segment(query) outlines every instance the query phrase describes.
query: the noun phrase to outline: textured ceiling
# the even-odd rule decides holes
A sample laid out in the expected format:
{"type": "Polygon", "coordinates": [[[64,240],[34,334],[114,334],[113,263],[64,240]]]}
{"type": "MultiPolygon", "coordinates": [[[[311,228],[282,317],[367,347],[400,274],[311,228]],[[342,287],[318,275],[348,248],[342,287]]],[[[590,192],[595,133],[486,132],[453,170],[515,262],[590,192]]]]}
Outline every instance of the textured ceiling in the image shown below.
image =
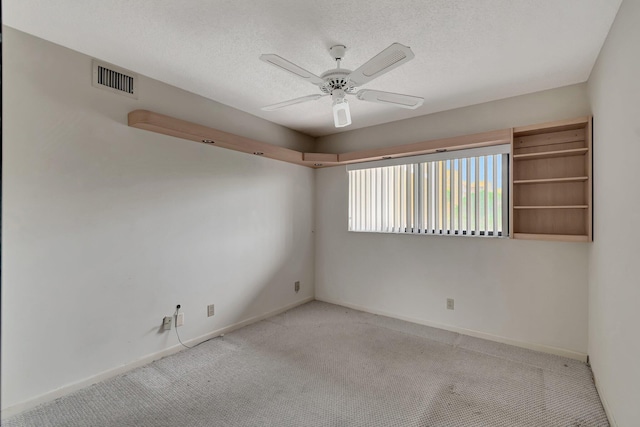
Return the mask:
{"type": "Polygon", "coordinates": [[[622,0],[420,0],[397,1],[355,0],[273,0],[269,1],[241,0],[4,0],[4,24],[206,97],[313,136],[327,135],[339,131],[333,125],[330,99],[326,98],[272,112],[261,111],[259,107],[318,92],[317,87],[260,61],[261,53],[275,53],[318,75],[336,65],[327,50],[333,44],[345,44],[348,49],[341,66],[353,70],[393,42],[411,46],[416,58],[363,87],[425,97],[425,104],[414,111],[350,99],[353,123],[343,131],[586,81],[622,0]]]}

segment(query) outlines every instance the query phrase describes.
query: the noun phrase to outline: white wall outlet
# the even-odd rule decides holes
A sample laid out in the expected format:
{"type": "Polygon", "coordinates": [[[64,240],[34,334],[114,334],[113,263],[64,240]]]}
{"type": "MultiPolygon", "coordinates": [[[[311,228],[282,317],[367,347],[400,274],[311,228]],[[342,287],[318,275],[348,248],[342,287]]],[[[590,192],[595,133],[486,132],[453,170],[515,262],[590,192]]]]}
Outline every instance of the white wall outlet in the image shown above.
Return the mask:
{"type": "Polygon", "coordinates": [[[294,290],[296,293],[299,292],[300,288],[300,281],[296,281],[294,284],[294,290]]]}
{"type": "Polygon", "coordinates": [[[163,320],[163,329],[165,330],[169,330],[171,329],[172,321],[172,317],[170,316],[165,316],[163,320]]]}
{"type": "Polygon", "coordinates": [[[208,317],[214,316],[214,304],[211,304],[207,306],[207,309],[208,317]]]}
{"type": "Polygon", "coordinates": [[[454,299],[450,298],[448,298],[447,301],[446,308],[449,310],[454,310],[454,299]]]}
{"type": "Polygon", "coordinates": [[[183,326],[184,324],[184,313],[178,313],[176,317],[176,327],[183,326]]]}

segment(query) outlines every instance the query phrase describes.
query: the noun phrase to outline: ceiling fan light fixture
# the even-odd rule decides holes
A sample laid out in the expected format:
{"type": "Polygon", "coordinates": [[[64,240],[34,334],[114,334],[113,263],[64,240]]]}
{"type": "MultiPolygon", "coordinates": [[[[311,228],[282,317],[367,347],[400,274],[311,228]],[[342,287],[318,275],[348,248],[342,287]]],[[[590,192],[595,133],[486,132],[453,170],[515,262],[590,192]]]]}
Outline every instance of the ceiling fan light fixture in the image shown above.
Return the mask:
{"type": "Polygon", "coordinates": [[[343,127],[347,126],[351,124],[351,118],[349,106],[347,101],[344,98],[334,102],[333,107],[334,121],[335,127],[343,127]]]}
{"type": "Polygon", "coordinates": [[[338,128],[347,126],[351,124],[351,117],[350,112],[349,105],[345,97],[345,92],[342,90],[334,90],[332,94],[333,101],[333,105],[334,125],[338,128]]]}

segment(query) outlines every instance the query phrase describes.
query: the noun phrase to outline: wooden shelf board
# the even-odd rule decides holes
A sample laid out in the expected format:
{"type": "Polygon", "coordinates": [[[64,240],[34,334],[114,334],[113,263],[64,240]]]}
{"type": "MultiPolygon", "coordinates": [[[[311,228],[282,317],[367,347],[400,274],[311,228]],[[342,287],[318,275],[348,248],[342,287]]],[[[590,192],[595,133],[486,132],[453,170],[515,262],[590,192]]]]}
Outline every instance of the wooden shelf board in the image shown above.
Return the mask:
{"type": "Polygon", "coordinates": [[[514,136],[526,136],[534,134],[556,132],[568,130],[578,129],[586,127],[589,122],[590,118],[589,116],[585,116],[574,119],[556,121],[526,126],[517,127],[513,128],[513,132],[514,136]]]}
{"type": "Polygon", "coordinates": [[[552,205],[548,205],[544,206],[514,206],[514,209],[587,209],[589,205],[560,205],[556,206],[552,205]]]}
{"type": "Polygon", "coordinates": [[[573,235],[551,234],[542,234],[520,233],[515,232],[513,237],[514,239],[533,240],[561,241],[576,242],[589,242],[590,240],[589,236],[585,235],[573,235]]]}
{"type": "Polygon", "coordinates": [[[534,184],[555,183],[578,182],[583,182],[588,180],[588,176],[580,176],[576,177],[554,178],[539,179],[519,180],[514,180],[513,184],[534,184]]]}
{"type": "MultiPolygon", "coordinates": [[[[516,150],[536,148],[543,148],[543,151],[560,151],[564,144],[581,142],[580,146],[571,148],[584,148],[585,133],[584,129],[575,129],[559,132],[543,133],[524,136],[514,136],[513,142],[514,152],[518,153],[516,150]]],[[[564,147],[564,149],[572,149],[568,147],[564,147]]]]}
{"type": "Polygon", "coordinates": [[[525,160],[545,159],[549,158],[566,157],[584,155],[590,150],[587,148],[577,148],[579,149],[574,149],[553,151],[549,151],[536,153],[524,154],[514,154],[513,157],[514,161],[525,160]]]}

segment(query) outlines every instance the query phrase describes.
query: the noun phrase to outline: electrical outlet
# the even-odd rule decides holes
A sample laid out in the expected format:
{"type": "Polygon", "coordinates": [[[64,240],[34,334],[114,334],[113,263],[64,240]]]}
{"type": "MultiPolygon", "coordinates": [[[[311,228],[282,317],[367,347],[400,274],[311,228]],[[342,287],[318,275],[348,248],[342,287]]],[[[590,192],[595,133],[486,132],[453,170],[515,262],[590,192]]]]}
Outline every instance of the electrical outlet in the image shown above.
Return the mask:
{"type": "Polygon", "coordinates": [[[172,325],[172,317],[170,316],[165,316],[163,320],[163,329],[166,330],[170,330],[172,325]]]}
{"type": "Polygon", "coordinates": [[[300,281],[296,281],[294,284],[294,289],[296,293],[299,292],[300,288],[300,281]]]}
{"type": "Polygon", "coordinates": [[[183,326],[184,324],[184,313],[178,313],[176,317],[176,327],[183,326]]]}
{"type": "Polygon", "coordinates": [[[454,299],[450,298],[447,299],[446,308],[449,310],[454,310],[454,299]]]}
{"type": "Polygon", "coordinates": [[[207,309],[208,317],[214,316],[214,304],[211,304],[207,306],[207,309]]]}

